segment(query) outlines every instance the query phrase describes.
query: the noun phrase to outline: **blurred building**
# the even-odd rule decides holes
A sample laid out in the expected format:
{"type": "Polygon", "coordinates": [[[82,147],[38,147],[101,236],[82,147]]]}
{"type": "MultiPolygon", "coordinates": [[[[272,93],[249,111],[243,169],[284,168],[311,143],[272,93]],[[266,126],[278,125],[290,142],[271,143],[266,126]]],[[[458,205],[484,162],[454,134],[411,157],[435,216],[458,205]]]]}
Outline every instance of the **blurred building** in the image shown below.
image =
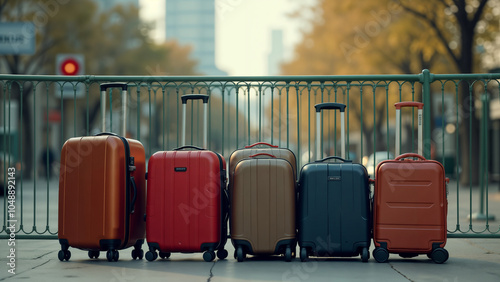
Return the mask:
{"type": "Polygon", "coordinates": [[[268,75],[279,75],[281,71],[280,70],[280,66],[283,60],[284,49],[283,38],[283,30],[272,30],[271,37],[271,50],[268,56],[268,75]]]}
{"type": "Polygon", "coordinates": [[[166,39],[174,39],[183,45],[192,45],[192,57],[198,61],[197,73],[208,75],[226,75],[227,73],[217,68],[215,64],[215,0],[166,0],[166,39]]]}
{"type": "Polygon", "coordinates": [[[116,5],[129,5],[131,4],[136,6],[139,7],[139,0],[95,0],[102,10],[108,10],[115,6],[116,5]]]}

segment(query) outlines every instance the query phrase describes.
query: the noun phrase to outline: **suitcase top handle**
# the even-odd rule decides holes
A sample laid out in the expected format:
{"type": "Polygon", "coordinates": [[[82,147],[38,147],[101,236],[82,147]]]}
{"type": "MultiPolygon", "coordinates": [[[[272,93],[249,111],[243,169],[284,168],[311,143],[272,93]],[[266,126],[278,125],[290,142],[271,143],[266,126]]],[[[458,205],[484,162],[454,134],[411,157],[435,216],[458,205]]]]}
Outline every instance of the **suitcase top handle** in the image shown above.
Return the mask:
{"type": "Polygon", "coordinates": [[[174,151],[178,151],[187,149],[202,150],[206,150],[206,149],[195,146],[187,145],[185,146],[184,146],[174,149],[174,151]]]}
{"type": "Polygon", "coordinates": [[[339,160],[343,162],[352,162],[352,160],[347,160],[340,157],[334,156],[329,156],[331,157],[327,157],[323,159],[315,161],[316,162],[318,163],[327,161],[331,159],[334,159],[339,160]]]}
{"type": "Polygon", "coordinates": [[[423,109],[423,106],[424,104],[420,102],[416,102],[410,101],[412,102],[399,102],[394,104],[394,105],[398,110],[402,108],[403,107],[417,107],[419,109],[423,109]]]}
{"type": "Polygon", "coordinates": [[[401,160],[407,158],[417,158],[424,161],[426,160],[424,156],[414,153],[406,153],[404,154],[400,155],[394,159],[397,160],[401,160]]]}
{"type": "Polygon", "coordinates": [[[100,85],[100,89],[101,91],[105,91],[110,88],[120,88],[124,91],[128,90],[128,86],[127,83],[117,82],[113,82],[115,83],[104,83],[100,85]]]}
{"type": "Polygon", "coordinates": [[[245,148],[251,148],[259,145],[263,145],[268,146],[274,148],[278,148],[278,146],[274,145],[264,142],[256,142],[258,143],[253,143],[255,144],[245,146],[245,148]]]}
{"type": "Polygon", "coordinates": [[[189,94],[181,96],[182,104],[186,104],[187,102],[187,100],[203,100],[203,103],[208,103],[209,97],[209,95],[203,94],[189,94]]]}
{"type": "Polygon", "coordinates": [[[337,109],[341,111],[339,112],[344,112],[346,107],[346,105],[345,104],[337,103],[321,103],[315,105],[316,111],[317,112],[319,112],[324,109],[337,109]]]}
{"type": "Polygon", "coordinates": [[[275,158],[277,157],[273,155],[268,153],[259,153],[257,154],[251,155],[248,157],[252,158],[260,156],[266,156],[274,158],[275,158]]]}

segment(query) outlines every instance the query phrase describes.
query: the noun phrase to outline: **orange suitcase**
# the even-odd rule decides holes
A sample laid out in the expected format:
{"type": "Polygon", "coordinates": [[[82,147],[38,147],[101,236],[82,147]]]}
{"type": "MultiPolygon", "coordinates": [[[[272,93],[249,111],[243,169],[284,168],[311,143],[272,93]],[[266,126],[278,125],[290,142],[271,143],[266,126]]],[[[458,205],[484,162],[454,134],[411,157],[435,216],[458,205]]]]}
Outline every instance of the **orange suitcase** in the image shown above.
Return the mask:
{"type": "MultiPolygon", "coordinates": [[[[69,260],[71,255],[69,247],[87,250],[90,258],[98,258],[100,251],[107,251],[107,261],[118,261],[118,250],[133,246],[132,259],[142,259],[143,255],[142,245],[144,241],[146,228],[144,219],[146,199],[145,180],[145,153],[143,145],[138,141],[122,137],[112,133],[102,133],[94,136],[71,138],[65,142],[61,154],[61,164],[59,184],[59,203],[58,236],[61,247],[58,256],[61,261],[69,260]]],[[[126,84],[103,84],[100,89],[105,93],[107,88],[114,87],[121,87],[126,98],[126,84]]]]}
{"type": "Polygon", "coordinates": [[[390,253],[397,253],[402,257],[413,257],[424,253],[436,263],[444,263],[450,255],[444,248],[447,238],[447,209],[446,186],[447,179],[442,164],[433,160],[426,160],[422,155],[422,114],[423,104],[418,102],[402,102],[396,104],[396,155],[399,155],[395,160],[387,160],[380,163],[376,168],[373,212],[374,220],[373,240],[376,247],[373,252],[373,257],[379,262],[387,261],[390,253]],[[419,140],[418,149],[419,154],[409,153],[400,155],[399,140],[400,107],[418,107],[418,136],[419,140]]]}

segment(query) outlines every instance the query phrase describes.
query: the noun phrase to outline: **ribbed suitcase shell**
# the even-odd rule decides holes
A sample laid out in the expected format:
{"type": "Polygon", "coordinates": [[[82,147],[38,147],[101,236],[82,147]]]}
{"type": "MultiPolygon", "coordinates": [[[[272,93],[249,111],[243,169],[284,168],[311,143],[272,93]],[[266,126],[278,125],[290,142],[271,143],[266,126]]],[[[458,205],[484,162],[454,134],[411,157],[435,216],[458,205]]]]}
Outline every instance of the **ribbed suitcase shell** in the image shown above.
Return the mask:
{"type": "Polygon", "coordinates": [[[231,191],[231,186],[232,178],[235,166],[239,161],[249,157],[249,156],[261,153],[267,153],[276,157],[287,160],[292,166],[295,175],[297,175],[297,163],[296,158],[294,154],[291,150],[284,148],[280,148],[273,146],[269,144],[262,144],[266,147],[254,147],[259,143],[240,149],[234,151],[231,155],[229,161],[229,188],[231,191]]]}
{"type": "Polygon", "coordinates": [[[62,242],[67,242],[69,246],[85,250],[96,250],[103,251],[111,249],[122,249],[138,244],[142,245],[145,235],[145,223],[143,217],[145,210],[145,153],[142,144],[135,140],[127,139],[130,150],[130,156],[134,158],[135,171],[129,173],[135,178],[137,193],[133,214],[128,209],[128,205],[133,201],[133,193],[131,185],[127,186],[128,164],[126,158],[126,145],[120,137],[107,135],[91,137],[71,138],[64,144],[61,155],[61,163],[59,189],[59,203],[58,236],[62,242]]]}
{"type": "Polygon", "coordinates": [[[296,239],[295,212],[296,193],[295,189],[296,183],[292,165],[286,160],[278,158],[248,158],[239,161],[234,167],[233,176],[230,228],[233,245],[242,247],[245,253],[267,255],[286,253],[286,248],[295,251],[296,239]]]}
{"type": "Polygon", "coordinates": [[[201,252],[207,250],[223,249],[225,243],[227,239],[227,209],[223,206],[227,203],[225,185],[225,160],[215,152],[205,150],[200,151],[164,151],[153,154],[149,160],[148,171],[147,224],[147,241],[149,246],[164,252],[201,252]]]}
{"type": "Polygon", "coordinates": [[[437,246],[444,247],[447,237],[447,211],[446,184],[444,168],[441,163],[431,160],[405,160],[389,160],[381,162],[376,169],[376,179],[374,201],[374,243],[376,247],[385,246],[388,251],[394,253],[413,253],[417,254],[430,253],[437,246]]]}
{"type": "Polygon", "coordinates": [[[365,250],[364,260],[368,259],[369,255],[368,251],[371,240],[371,221],[369,181],[367,171],[362,165],[349,162],[338,163],[314,162],[305,165],[301,171],[299,185],[298,216],[298,242],[301,249],[301,259],[305,259],[303,252],[307,250],[307,255],[336,257],[357,256],[365,250]]]}

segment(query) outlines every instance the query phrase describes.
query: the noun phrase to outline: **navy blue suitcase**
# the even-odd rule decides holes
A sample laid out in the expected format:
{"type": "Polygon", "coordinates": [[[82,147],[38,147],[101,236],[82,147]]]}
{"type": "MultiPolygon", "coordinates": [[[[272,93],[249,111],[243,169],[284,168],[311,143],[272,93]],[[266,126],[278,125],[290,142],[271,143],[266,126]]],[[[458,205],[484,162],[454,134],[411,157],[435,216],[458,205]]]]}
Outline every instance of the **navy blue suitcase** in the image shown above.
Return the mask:
{"type": "Polygon", "coordinates": [[[298,243],[300,247],[300,255],[301,261],[306,261],[309,256],[328,257],[349,257],[361,255],[362,262],[368,261],[371,238],[371,213],[369,179],[366,168],[360,164],[356,164],[349,160],[345,160],[345,140],[344,117],[345,105],[336,103],[323,103],[315,106],[317,114],[317,157],[321,156],[320,143],[320,114],[323,109],[338,109],[341,113],[341,143],[342,157],[329,157],[305,165],[300,172],[297,221],[298,227],[298,243]],[[329,162],[334,159],[339,162],[329,162]]]}

